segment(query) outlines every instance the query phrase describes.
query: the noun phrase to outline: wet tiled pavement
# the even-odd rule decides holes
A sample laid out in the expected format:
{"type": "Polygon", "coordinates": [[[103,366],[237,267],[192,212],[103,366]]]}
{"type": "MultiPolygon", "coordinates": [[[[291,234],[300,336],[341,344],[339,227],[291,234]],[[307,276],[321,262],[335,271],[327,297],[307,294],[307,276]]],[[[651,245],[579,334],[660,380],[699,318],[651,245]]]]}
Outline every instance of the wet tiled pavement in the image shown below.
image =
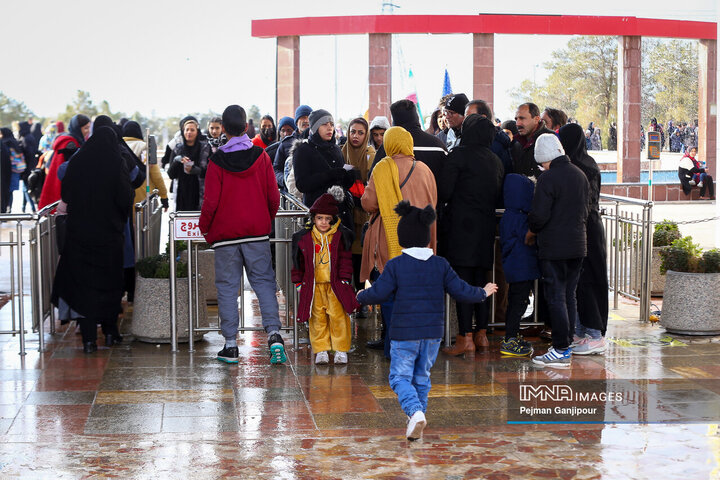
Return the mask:
{"type": "MultiPolygon", "coordinates": [[[[364,349],[364,340],[378,334],[374,319],[355,321],[356,337],[348,366],[313,366],[307,346],[290,352],[287,365],[270,366],[264,335],[257,333],[240,334],[240,363],[233,366],[217,362],[214,357],[223,340],[215,333],[207,334],[191,355],[182,343],[179,353],[171,354],[168,346],[129,341],[85,356],[74,327],[58,326],[58,334],[47,336],[47,352],[38,354],[36,335],[28,335],[28,356],[19,357],[17,338],[0,336],[0,478],[203,478],[426,478],[461,479],[720,478],[720,343],[718,338],[669,337],[661,327],[638,323],[634,306],[625,305],[613,313],[608,334],[613,339],[605,356],[575,357],[571,370],[535,369],[527,359],[501,358],[498,349],[499,330],[492,337],[492,348],[469,357],[449,357],[441,353],[433,370],[426,432],[423,441],[410,444],[403,437],[406,421],[387,382],[389,364],[379,352],[364,349]],[[602,403],[602,421],[611,423],[512,423],[513,392],[519,383],[558,382],[593,391],[621,390],[629,395],[619,404],[602,403]]],[[[529,338],[541,353],[547,346],[537,338],[529,338]]],[[[8,319],[6,309],[1,310],[0,325],[8,319]]],[[[129,319],[121,327],[128,331],[129,319]]]]}

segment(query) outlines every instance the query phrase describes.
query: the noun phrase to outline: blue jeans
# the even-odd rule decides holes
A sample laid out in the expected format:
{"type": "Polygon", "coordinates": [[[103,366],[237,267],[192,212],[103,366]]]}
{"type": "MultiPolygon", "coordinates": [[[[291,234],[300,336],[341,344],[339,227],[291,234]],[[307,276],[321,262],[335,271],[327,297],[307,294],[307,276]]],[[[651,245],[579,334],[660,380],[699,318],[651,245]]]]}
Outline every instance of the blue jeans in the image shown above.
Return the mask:
{"type": "Polygon", "coordinates": [[[576,297],[576,290],[580,275],[583,258],[561,260],[539,260],[545,288],[545,297],[550,315],[552,330],[552,344],[555,350],[566,350],[571,342],[575,326],[578,321],[578,315],[576,297]]]}
{"type": "Polygon", "coordinates": [[[257,296],[262,318],[262,325],[267,333],[280,330],[279,308],[276,293],[276,280],[273,268],[269,241],[260,241],[256,242],[229,245],[215,248],[215,284],[217,289],[218,309],[222,334],[227,339],[236,339],[239,323],[239,315],[237,298],[242,281],[244,268],[251,286],[257,296]]]}
{"type": "Polygon", "coordinates": [[[586,327],[581,323],[578,317],[575,324],[574,335],[578,337],[590,336],[592,339],[596,340],[602,338],[602,333],[600,330],[586,327]]]}
{"type": "Polygon", "coordinates": [[[403,410],[407,416],[411,416],[418,411],[426,412],[427,408],[428,395],[431,388],[430,370],[436,359],[442,339],[423,339],[421,340],[390,340],[391,360],[389,379],[390,385],[397,396],[403,410]]]}

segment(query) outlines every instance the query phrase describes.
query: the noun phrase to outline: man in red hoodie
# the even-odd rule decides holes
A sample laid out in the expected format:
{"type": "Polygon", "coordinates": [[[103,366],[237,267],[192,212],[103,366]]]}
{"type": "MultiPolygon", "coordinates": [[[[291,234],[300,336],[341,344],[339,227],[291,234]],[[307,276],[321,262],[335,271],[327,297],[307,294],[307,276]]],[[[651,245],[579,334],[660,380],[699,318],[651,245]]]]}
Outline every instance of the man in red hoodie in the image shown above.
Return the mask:
{"type": "Polygon", "coordinates": [[[273,221],[279,207],[279,193],[271,159],[261,147],[254,146],[246,133],[247,127],[246,114],[243,108],[237,105],[230,105],[222,114],[222,129],[229,140],[210,159],[205,179],[205,190],[199,226],[206,240],[215,249],[215,273],[221,331],[225,339],[225,346],[217,355],[218,360],[228,363],[238,363],[237,333],[239,322],[237,298],[245,267],[248,279],[258,298],[264,329],[268,335],[271,363],[284,363],[286,359],[283,340],[280,334],[279,308],[276,296],[276,281],[272,263],[269,238],[273,221]]]}

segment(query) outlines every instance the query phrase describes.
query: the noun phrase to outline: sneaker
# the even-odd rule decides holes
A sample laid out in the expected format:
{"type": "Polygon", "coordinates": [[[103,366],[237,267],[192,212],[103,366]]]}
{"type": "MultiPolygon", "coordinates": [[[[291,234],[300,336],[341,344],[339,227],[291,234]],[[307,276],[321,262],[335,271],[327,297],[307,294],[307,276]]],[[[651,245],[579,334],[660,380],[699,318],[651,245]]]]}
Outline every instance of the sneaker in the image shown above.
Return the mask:
{"type": "Polygon", "coordinates": [[[224,347],[217,355],[217,360],[221,361],[226,363],[237,364],[239,355],[237,346],[233,347],[224,347]]]}
{"type": "Polygon", "coordinates": [[[427,424],[425,416],[423,412],[419,410],[414,413],[409,419],[406,431],[406,436],[409,441],[415,441],[422,437],[422,433],[427,424]]]}
{"type": "Polygon", "coordinates": [[[579,355],[586,355],[597,354],[601,355],[605,353],[606,349],[606,344],[605,339],[601,337],[597,339],[590,338],[588,337],[580,344],[573,349],[573,353],[579,355]]]}
{"type": "Polygon", "coordinates": [[[315,361],[316,366],[317,365],[325,365],[329,363],[329,358],[328,353],[327,351],[324,351],[317,353],[315,361]]]}
{"type": "Polygon", "coordinates": [[[336,351],[334,357],[334,364],[338,365],[341,364],[347,364],[348,362],[348,357],[346,352],[336,351]]]}
{"type": "Polygon", "coordinates": [[[580,336],[573,335],[573,342],[569,345],[570,348],[574,348],[584,342],[588,337],[589,336],[578,337],[580,336]]]}
{"type": "Polygon", "coordinates": [[[500,351],[502,355],[511,356],[527,356],[531,355],[533,351],[532,346],[527,342],[514,337],[502,342],[500,351]]]}
{"type": "Polygon", "coordinates": [[[286,363],[287,359],[284,347],[284,342],[280,334],[275,333],[269,337],[268,341],[268,345],[270,350],[270,358],[271,364],[281,364],[286,363]]]}
{"type": "Polygon", "coordinates": [[[701,188],[703,187],[703,183],[702,181],[698,183],[697,186],[701,188]]]}
{"type": "Polygon", "coordinates": [[[569,368],[571,365],[571,359],[573,350],[569,348],[564,351],[560,351],[556,350],[552,347],[550,347],[547,353],[541,356],[537,356],[532,359],[534,364],[544,367],[546,366],[558,368],[569,368]]]}

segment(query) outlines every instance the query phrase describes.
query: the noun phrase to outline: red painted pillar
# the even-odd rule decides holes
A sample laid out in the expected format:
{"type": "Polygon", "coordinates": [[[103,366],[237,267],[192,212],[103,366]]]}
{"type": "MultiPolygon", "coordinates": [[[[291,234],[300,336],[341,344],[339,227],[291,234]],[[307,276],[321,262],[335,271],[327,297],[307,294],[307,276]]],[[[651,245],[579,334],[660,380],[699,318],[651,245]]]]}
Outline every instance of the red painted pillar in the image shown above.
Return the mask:
{"type": "Polygon", "coordinates": [[[473,33],[473,99],[480,99],[485,101],[492,107],[494,100],[494,33],[473,33]]]}
{"type": "Polygon", "coordinates": [[[717,154],[717,129],[717,40],[699,40],[699,78],[698,87],[699,98],[698,123],[699,127],[698,136],[698,152],[699,160],[705,160],[711,175],[716,176],[717,154]]]}
{"type": "Polygon", "coordinates": [[[379,115],[390,118],[391,90],[392,68],[392,39],[391,34],[384,34],[369,34],[369,116],[370,120],[379,115]]]}
{"type": "Polygon", "coordinates": [[[639,182],[641,167],[641,141],[640,137],[641,119],[641,36],[620,36],[619,40],[618,63],[618,110],[617,153],[618,157],[617,168],[617,182],[639,182]]]}
{"type": "Polygon", "coordinates": [[[300,104],[300,82],[299,59],[300,52],[299,47],[300,40],[298,36],[277,37],[276,64],[276,119],[285,116],[294,117],[295,108],[300,104]]]}

